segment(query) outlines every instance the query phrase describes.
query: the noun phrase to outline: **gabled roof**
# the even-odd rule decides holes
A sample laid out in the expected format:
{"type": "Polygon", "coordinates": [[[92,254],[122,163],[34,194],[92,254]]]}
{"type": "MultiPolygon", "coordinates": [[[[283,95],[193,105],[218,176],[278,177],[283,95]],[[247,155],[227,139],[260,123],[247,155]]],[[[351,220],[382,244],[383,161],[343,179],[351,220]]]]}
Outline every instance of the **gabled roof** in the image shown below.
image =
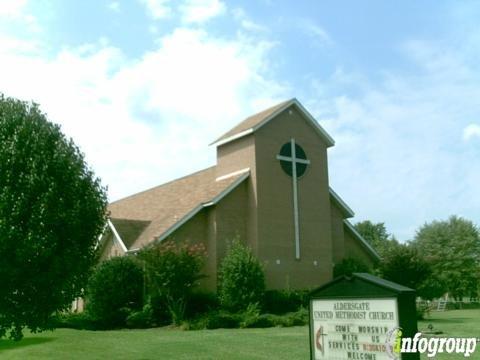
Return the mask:
{"type": "Polygon", "coordinates": [[[290,107],[295,106],[304,116],[307,121],[325,142],[328,148],[329,147],[334,145],[334,141],[330,136],[318,123],[296,98],[295,98],[285,101],[249,117],[244,120],[212,143],[210,145],[214,144],[218,146],[222,145],[253,133],[274,118],[279,114],[290,107]]]}
{"type": "Polygon", "coordinates": [[[129,251],[135,250],[157,241],[161,241],[205,207],[214,205],[246,179],[249,175],[248,168],[243,172],[227,177],[216,179],[216,167],[211,167],[206,169],[114,202],[108,206],[111,221],[129,251]]]}
{"type": "Polygon", "coordinates": [[[119,235],[121,240],[126,248],[129,249],[145,229],[150,225],[151,221],[147,221],[126,219],[110,218],[112,224],[115,229],[119,235]]]}
{"type": "Polygon", "coordinates": [[[331,200],[335,203],[340,210],[342,214],[345,218],[350,218],[354,216],[354,212],[353,211],[343,200],[330,186],[329,188],[329,192],[331,200]]]}
{"type": "Polygon", "coordinates": [[[379,254],[376,251],[363,237],[348,220],[343,220],[345,227],[346,230],[357,239],[364,248],[372,255],[377,259],[380,260],[381,258],[379,254]]]}

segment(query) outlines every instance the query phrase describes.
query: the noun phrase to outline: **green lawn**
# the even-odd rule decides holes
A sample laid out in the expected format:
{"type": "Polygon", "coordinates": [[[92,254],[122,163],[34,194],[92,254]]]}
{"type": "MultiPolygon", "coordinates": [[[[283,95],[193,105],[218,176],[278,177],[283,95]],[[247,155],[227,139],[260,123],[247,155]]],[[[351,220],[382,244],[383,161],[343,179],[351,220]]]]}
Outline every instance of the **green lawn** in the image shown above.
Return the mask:
{"type": "MultiPolygon", "coordinates": [[[[436,336],[443,337],[475,337],[480,338],[480,309],[474,310],[457,310],[441,312],[432,312],[430,316],[424,321],[419,322],[419,331],[428,331],[428,326],[429,324],[433,325],[433,330],[438,330],[444,333],[436,336]]],[[[443,360],[458,359],[467,359],[480,360],[480,343],[477,343],[477,347],[474,353],[468,358],[463,357],[463,355],[453,354],[440,354],[435,357],[435,359],[443,360]]],[[[421,359],[430,359],[424,354],[421,359]]]]}
{"type": "MultiPolygon", "coordinates": [[[[141,359],[305,359],[309,358],[308,331],[307,327],[288,328],[186,331],[163,328],[143,330],[103,331],[94,332],[64,329],[38,334],[27,334],[24,340],[18,343],[5,340],[0,341],[0,359],[141,359]]],[[[480,310],[458,310],[439,313],[433,313],[430,319],[419,324],[421,330],[432,324],[434,328],[443,331],[445,336],[480,336],[480,310]]],[[[456,355],[438,356],[438,359],[460,359],[464,357],[456,355]]],[[[480,343],[479,348],[469,359],[480,359],[480,343]]],[[[425,355],[422,359],[428,359],[425,355]]]]}

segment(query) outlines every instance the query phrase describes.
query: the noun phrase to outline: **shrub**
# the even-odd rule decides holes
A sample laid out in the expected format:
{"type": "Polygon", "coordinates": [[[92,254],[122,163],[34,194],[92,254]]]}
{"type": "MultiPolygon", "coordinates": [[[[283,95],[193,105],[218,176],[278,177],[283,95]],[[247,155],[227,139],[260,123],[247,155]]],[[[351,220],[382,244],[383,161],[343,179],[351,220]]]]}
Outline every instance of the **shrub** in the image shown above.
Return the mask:
{"type": "Polygon", "coordinates": [[[204,325],[206,329],[212,329],[225,328],[227,329],[240,327],[241,318],[239,315],[233,314],[226,312],[220,311],[216,311],[210,313],[206,315],[204,325]]]}
{"type": "Polygon", "coordinates": [[[215,293],[201,291],[203,292],[194,292],[190,294],[187,300],[186,312],[185,314],[187,318],[193,318],[196,316],[207,313],[211,311],[217,310],[219,307],[219,302],[217,297],[215,293]]]}
{"type": "Polygon", "coordinates": [[[131,311],[141,309],[142,305],[143,281],[143,273],[142,269],[136,261],[130,257],[116,257],[101,263],[96,269],[89,280],[87,291],[87,296],[86,309],[93,319],[97,321],[106,328],[124,326],[126,318],[131,311]]]}
{"type": "Polygon", "coordinates": [[[233,242],[227,254],[221,263],[219,283],[219,296],[220,304],[226,309],[233,311],[239,311],[244,310],[251,304],[261,304],[262,302],[265,290],[265,279],[262,266],[249,249],[248,249],[237,240],[233,242]]]}
{"type": "Polygon", "coordinates": [[[51,319],[51,324],[53,328],[68,328],[80,330],[95,330],[99,328],[98,324],[93,320],[89,313],[85,312],[75,313],[67,312],[69,313],[58,313],[54,315],[51,319]]]}
{"type": "Polygon", "coordinates": [[[241,319],[240,323],[240,327],[245,328],[245,327],[249,327],[248,325],[256,322],[260,316],[260,310],[257,304],[253,304],[249,304],[245,311],[238,313],[239,318],[241,319]]]}
{"type": "Polygon", "coordinates": [[[153,312],[152,308],[150,304],[146,304],[142,310],[132,312],[126,319],[126,323],[127,327],[131,328],[135,328],[139,329],[152,327],[154,325],[153,312]]]}
{"type": "Polygon", "coordinates": [[[159,295],[158,294],[149,296],[148,303],[152,310],[152,320],[157,326],[164,325],[171,323],[172,317],[168,309],[166,300],[159,295]]]}
{"type": "Polygon", "coordinates": [[[277,326],[279,323],[279,319],[278,321],[279,316],[272,314],[261,314],[256,317],[250,318],[243,323],[243,327],[248,328],[267,328],[277,326]]]}
{"type": "Polygon", "coordinates": [[[305,325],[309,323],[309,311],[305,308],[301,308],[300,310],[286,314],[279,319],[283,322],[281,324],[277,324],[286,327],[297,326],[301,326],[305,325]]]}
{"type": "Polygon", "coordinates": [[[294,312],[298,310],[302,307],[308,307],[309,303],[308,290],[269,290],[265,292],[264,303],[263,308],[265,312],[275,314],[284,314],[290,312],[294,312]]]}
{"type": "Polygon", "coordinates": [[[232,313],[225,311],[212,311],[199,318],[193,319],[186,323],[183,328],[187,330],[214,329],[223,328],[257,328],[280,327],[303,326],[309,323],[309,313],[307,309],[303,308],[295,312],[291,312],[283,315],[267,314],[261,314],[255,306],[250,306],[246,311],[239,313],[232,313]]]}
{"type": "Polygon", "coordinates": [[[149,292],[155,303],[164,305],[175,324],[179,325],[184,318],[188,298],[201,277],[200,272],[205,256],[205,251],[203,245],[192,245],[186,244],[178,245],[170,241],[142,251],[139,256],[145,263],[145,268],[147,273],[149,292]]]}

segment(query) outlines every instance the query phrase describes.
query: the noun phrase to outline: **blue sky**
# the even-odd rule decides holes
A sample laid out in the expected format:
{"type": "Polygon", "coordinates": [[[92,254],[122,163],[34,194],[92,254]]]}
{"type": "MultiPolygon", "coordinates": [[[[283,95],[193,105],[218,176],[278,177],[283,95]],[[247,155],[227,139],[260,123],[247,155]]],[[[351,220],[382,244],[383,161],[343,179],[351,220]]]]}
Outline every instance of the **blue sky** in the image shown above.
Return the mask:
{"type": "Polygon", "coordinates": [[[419,225],[456,214],[480,223],[480,37],[480,3],[472,1],[277,1],[269,0],[247,1],[196,0],[66,1],[0,0],[0,90],[7,95],[38,102],[52,121],[59,123],[66,134],[72,137],[85,153],[87,160],[109,188],[110,200],[116,199],[214,164],[215,152],[209,143],[244,117],[285,99],[297,97],[337,142],[329,151],[330,184],[356,212],[355,222],[367,219],[382,223],[402,241],[411,239],[419,225]]]}

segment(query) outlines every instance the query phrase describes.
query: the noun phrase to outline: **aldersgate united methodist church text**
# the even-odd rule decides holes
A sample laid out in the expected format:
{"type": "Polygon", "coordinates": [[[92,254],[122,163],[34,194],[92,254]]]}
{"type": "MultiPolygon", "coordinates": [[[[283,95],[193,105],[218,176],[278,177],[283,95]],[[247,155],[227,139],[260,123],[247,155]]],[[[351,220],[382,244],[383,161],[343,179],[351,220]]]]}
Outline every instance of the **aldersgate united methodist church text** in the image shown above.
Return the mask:
{"type": "Polygon", "coordinates": [[[317,319],[358,319],[381,320],[394,320],[395,313],[391,311],[387,312],[383,311],[370,311],[370,302],[339,302],[334,305],[333,311],[314,311],[314,317],[317,319]]]}

